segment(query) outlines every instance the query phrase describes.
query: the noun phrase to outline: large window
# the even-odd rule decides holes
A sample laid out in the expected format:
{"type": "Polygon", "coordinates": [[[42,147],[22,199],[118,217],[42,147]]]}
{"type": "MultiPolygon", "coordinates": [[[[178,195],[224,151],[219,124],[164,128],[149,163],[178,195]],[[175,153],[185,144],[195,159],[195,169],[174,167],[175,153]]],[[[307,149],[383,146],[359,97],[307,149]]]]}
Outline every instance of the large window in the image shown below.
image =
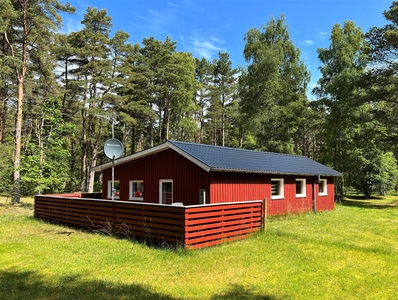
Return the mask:
{"type": "Polygon", "coordinates": [[[296,179],[296,197],[306,197],[306,179],[296,179]]]}
{"type": "MultiPolygon", "coordinates": [[[[114,180],[114,199],[119,199],[120,197],[119,181],[114,180]]],[[[108,199],[112,199],[112,180],[109,180],[108,183],[108,196],[107,194],[108,199]]]]}
{"type": "Polygon", "coordinates": [[[144,185],[143,181],[130,181],[129,194],[129,199],[132,200],[136,200],[143,201],[144,185]]]}
{"type": "Polygon", "coordinates": [[[325,195],[329,194],[327,192],[327,179],[320,179],[319,182],[319,195],[325,195]]]}
{"type": "Polygon", "coordinates": [[[160,180],[159,183],[159,203],[162,204],[172,204],[173,202],[173,181],[169,179],[167,180],[160,180]]]}
{"type": "Polygon", "coordinates": [[[271,179],[271,199],[283,199],[284,197],[284,180],[282,179],[271,179]]]}

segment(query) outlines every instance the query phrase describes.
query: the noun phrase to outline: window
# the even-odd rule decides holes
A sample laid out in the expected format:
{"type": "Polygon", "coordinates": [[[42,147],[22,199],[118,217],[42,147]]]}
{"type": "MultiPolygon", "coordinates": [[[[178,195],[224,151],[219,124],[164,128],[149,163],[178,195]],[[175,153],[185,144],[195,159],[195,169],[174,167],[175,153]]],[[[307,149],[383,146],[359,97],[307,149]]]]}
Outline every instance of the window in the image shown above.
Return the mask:
{"type": "Polygon", "coordinates": [[[143,201],[144,184],[143,181],[130,181],[129,194],[129,199],[132,200],[136,200],[143,201]]]}
{"type": "Polygon", "coordinates": [[[296,197],[306,197],[306,179],[296,179],[296,197]]]}
{"type": "MultiPolygon", "coordinates": [[[[114,180],[114,199],[119,199],[120,194],[119,181],[114,180]]],[[[112,199],[112,180],[109,180],[108,183],[108,199],[112,199]]]]}
{"type": "Polygon", "coordinates": [[[284,197],[284,180],[282,179],[271,179],[271,199],[283,199],[284,197]]]}
{"type": "Polygon", "coordinates": [[[325,179],[320,179],[319,182],[319,195],[327,195],[327,180],[325,179]]]}
{"type": "Polygon", "coordinates": [[[162,204],[172,204],[173,202],[173,181],[171,180],[160,180],[159,183],[159,203],[162,204]]]}

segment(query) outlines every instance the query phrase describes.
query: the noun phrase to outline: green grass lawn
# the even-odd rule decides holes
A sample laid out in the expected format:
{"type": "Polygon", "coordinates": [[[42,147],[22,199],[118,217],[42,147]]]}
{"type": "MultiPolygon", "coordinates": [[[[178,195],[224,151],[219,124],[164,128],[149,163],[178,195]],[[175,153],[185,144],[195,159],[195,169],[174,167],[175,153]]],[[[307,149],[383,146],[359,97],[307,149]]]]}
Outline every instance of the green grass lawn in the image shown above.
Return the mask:
{"type": "Polygon", "coordinates": [[[311,213],[269,218],[266,232],[258,233],[248,239],[201,250],[185,251],[181,249],[162,249],[150,247],[137,242],[81,231],[71,228],[47,223],[33,218],[33,199],[23,199],[23,204],[11,205],[0,197],[0,299],[223,299],[398,299],[398,196],[369,200],[353,199],[336,206],[334,211],[315,214],[311,213]]]}

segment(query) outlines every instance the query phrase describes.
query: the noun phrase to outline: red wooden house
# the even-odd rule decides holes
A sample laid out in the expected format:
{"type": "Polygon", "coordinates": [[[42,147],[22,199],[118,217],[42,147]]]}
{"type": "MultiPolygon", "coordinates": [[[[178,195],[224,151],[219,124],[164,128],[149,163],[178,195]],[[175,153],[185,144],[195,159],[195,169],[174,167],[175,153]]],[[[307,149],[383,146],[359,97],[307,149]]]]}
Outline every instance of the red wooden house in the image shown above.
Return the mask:
{"type": "MultiPolygon", "coordinates": [[[[267,199],[267,214],[272,215],[290,213],[297,213],[310,210],[330,210],[334,208],[334,178],[342,174],[306,157],[207,145],[174,141],[167,141],[166,143],[120,159],[114,162],[114,199],[138,202],[189,206],[192,205],[224,203],[267,199]]],[[[102,171],[102,199],[112,199],[112,162],[95,167],[93,171],[102,171]]]]}

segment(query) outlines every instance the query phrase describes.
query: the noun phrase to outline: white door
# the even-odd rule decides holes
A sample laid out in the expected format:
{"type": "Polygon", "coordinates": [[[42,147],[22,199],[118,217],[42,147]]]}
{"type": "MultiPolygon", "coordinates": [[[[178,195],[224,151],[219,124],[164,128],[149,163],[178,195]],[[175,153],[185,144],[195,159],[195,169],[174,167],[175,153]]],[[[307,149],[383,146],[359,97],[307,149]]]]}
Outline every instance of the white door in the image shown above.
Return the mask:
{"type": "Polygon", "coordinates": [[[165,180],[160,180],[159,183],[159,203],[162,204],[172,204],[173,202],[173,180],[169,179],[165,180]]]}

